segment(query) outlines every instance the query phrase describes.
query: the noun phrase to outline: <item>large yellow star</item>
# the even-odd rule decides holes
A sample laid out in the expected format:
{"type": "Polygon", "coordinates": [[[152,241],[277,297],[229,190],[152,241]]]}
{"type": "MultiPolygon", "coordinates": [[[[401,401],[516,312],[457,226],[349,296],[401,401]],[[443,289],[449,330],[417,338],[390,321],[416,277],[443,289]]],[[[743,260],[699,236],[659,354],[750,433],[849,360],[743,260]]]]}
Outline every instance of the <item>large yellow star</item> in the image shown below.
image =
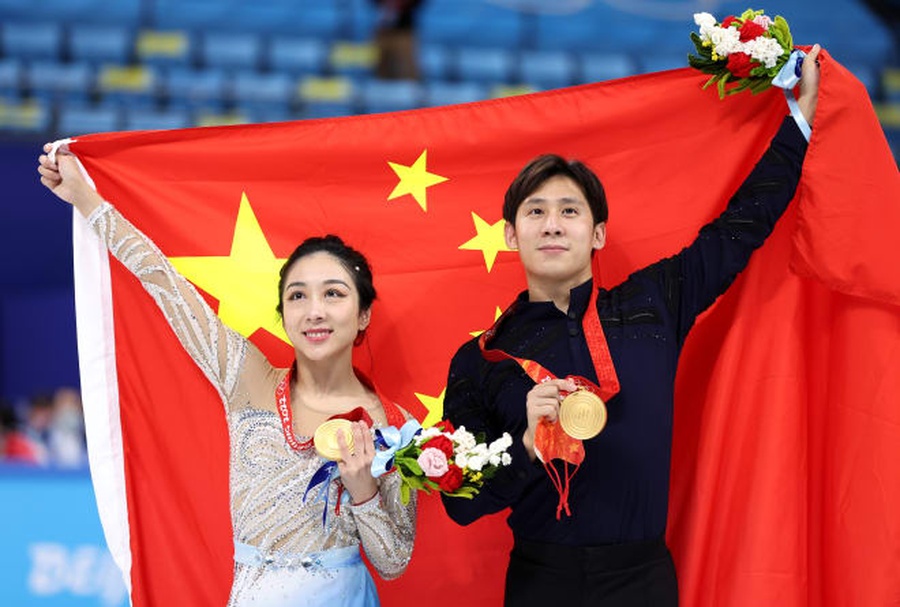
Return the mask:
{"type": "Polygon", "coordinates": [[[388,163],[400,180],[387,199],[392,200],[410,193],[423,210],[427,212],[427,188],[448,180],[448,178],[428,172],[426,166],[427,150],[423,150],[417,160],[410,166],[389,162],[388,163]]]}
{"type": "Polygon", "coordinates": [[[189,280],[219,301],[218,315],[224,323],[246,337],[250,337],[257,329],[263,328],[288,343],[288,339],[275,310],[278,296],[277,290],[279,271],[285,260],[276,258],[254,214],[245,192],[241,199],[230,254],[226,256],[194,257],[174,257],[169,259],[177,270],[189,280]]]}
{"type": "Polygon", "coordinates": [[[443,415],[443,404],[446,388],[443,389],[439,396],[435,397],[418,393],[414,393],[419,400],[428,412],[421,425],[426,428],[433,425],[441,420],[443,415]]]}
{"type": "Polygon", "coordinates": [[[472,216],[474,222],[477,235],[465,243],[459,246],[458,249],[471,250],[482,250],[488,273],[490,272],[499,251],[512,251],[506,245],[504,237],[504,220],[502,219],[493,224],[489,224],[473,211],[472,216]]]}
{"type": "MultiPolygon", "coordinates": [[[[502,315],[502,310],[498,305],[495,309],[494,322],[502,315]]],[[[479,331],[470,332],[470,336],[477,337],[485,330],[477,330],[479,331]]]]}

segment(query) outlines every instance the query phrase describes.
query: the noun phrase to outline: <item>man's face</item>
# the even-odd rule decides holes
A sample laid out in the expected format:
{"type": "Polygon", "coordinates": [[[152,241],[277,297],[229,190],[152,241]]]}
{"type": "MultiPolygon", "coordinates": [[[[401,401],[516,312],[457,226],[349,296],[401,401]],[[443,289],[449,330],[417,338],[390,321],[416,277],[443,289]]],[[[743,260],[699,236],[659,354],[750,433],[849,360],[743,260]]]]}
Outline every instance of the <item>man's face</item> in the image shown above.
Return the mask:
{"type": "Polygon", "coordinates": [[[505,237],[507,246],[518,250],[529,281],[529,288],[536,286],[550,289],[571,288],[589,279],[591,275],[591,251],[601,249],[605,243],[605,223],[594,225],[592,213],[582,191],[574,181],[564,176],[555,176],[546,181],[533,193],[522,202],[517,211],[514,225],[505,224],[505,237]]]}

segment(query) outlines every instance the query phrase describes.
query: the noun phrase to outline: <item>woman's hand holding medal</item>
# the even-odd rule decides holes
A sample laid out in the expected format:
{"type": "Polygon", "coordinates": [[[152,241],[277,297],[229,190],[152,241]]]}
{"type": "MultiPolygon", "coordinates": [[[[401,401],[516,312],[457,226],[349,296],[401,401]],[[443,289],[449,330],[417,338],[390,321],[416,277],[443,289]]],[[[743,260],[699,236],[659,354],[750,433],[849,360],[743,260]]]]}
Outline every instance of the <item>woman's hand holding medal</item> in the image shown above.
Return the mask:
{"type": "Polygon", "coordinates": [[[361,504],[375,497],[378,491],[378,485],[371,473],[371,466],[375,453],[373,433],[364,421],[350,422],[350,429],[339,429],[336,433],[336,439],[341,458],[337,462],[343,485],[349,493],[354,504],[361,504]],[[349,436],[345,436],[345,432],[349,432],[349,436]]]}

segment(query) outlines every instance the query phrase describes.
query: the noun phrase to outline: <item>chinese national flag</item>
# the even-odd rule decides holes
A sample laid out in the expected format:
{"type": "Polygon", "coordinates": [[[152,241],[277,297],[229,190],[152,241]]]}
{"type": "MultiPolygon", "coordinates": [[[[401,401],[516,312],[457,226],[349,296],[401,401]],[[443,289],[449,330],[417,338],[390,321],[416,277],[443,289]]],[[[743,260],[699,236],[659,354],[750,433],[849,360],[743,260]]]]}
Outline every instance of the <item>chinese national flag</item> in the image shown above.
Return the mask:
{"type": "MultiPolygon", "coordinates": [[[[293,353],[279,336],[275,268],[306,236],[336,233],[370,257],[379,294],[368,339],[357,362],[391,398],[428,424],[439,419],[449,357],[474,332],[485,329],[525,285],[517,255],[502,246],[502,193],[522,165],[543,151],[581,158],[596,170],[605,184],[611,207],[608,247],[597,256],[597,278],[608,288],[633,271],[689,244],[701,225],[717,215],[766,148],[787,110],[781,90],[719,100],[700,73],[684,69],[545,93],[412,112],[277,124],[89,135],[70,143],[101,194],[155,241],[228,323],[257,343],[277,365],[288,365],[293,353]]],[[[697,323],[683,353],[678,377],[669,530],[684,605],[888,605],[900,600],[900,295],[900,179],[862,84],[823,52],[820,102],[797,199],[731,289],[697,323]]],[[[76,289],[80,356],[97,498],[110,548],[126,573],[134,606],[224,606],[231,584],[232,561],[226,425],[218,395],[173,338],[164,318],[134,278],[111,258],[80,219],[76,221],[76,289]]],[[[510,537],[502,512],[463,529],[447,519],[436,497],[421,500],[416,548],[407,574],[394,582],[378,582],[383,605],[500,605],[510,537]]]]}

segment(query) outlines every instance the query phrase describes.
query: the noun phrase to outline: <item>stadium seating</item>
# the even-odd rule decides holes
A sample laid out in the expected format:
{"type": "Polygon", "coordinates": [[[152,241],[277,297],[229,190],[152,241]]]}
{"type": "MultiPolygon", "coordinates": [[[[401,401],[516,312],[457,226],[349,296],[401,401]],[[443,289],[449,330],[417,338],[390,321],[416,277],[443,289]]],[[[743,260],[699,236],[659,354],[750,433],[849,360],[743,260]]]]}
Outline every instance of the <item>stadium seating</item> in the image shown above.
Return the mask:
{"type": "Polygon", "coordinates": [[[272,39],[268,48],[266,63],[271,70],[278,71],[294,75],[305,75],[322,73],[326,69],[328,56],[328,45],[323,41],[317,38],[291,37],[280,36],[272,39]]]}
{"type": "Polygon", "coordinates": [[[130,28],[110,25],[100,26],[79,25],[70,28],[68,39],[68,55],[74,61],[82,61],[93,64],[101,64],[110,63],[122,65],[131,62],[135,44],[130,28]]]}
{"type": "Polygon", "coordinates": [[[221,112],[224,108],[229,84],[225,72],[219,69],[195,69],[188,67],[172,67],[162,72],[158,90],[164,101],[169,107],[192,111],[201,110],[209,112],[221,112]]]}
{"type": "Polygon", "coordinates": [[[417,82],[397,80],[387,81],[372,79],[361,84],[358,98],[360,110],[365,113],[374,113],[412,109],[420,106],[422,102],[422,88],[417,82]]]}
{"type": "MultiPolygon", "coordinates": [[[[0,0],[0,100],[5,104],[0,136],[45,127],[48,136],[71,131],[79,115],[87,120],[80,131],[96,128],[174,128],[196,125],[322,117],[468,102],[682,67],[689,52],[694,10],[703,10],[688,3],[563,0],[547,3],[522,0],[427,0],[419,10],[417,36],[421,82],[379,81],[373,74],[378,52],[373,38],[378,12],[371,0],[48,0],[37,10],[27,0],[0,0]]],[[[892,34],[861,1],[821,0],[813,10],[807,0],[784,0],[775,8],[789,20],[796,44],[819,42],[864,83],[895,146],[900,89],[895,72],[900,61],[892,34]]],[[[738,1],[723,0],[710,9],[719,18],[747,8],[738,1]]]]}
{"type": "Polygon", "coordinates": [[[5,19],[0,24],[0,47],[4,57],[13,57],[25,60],[39,60],[44,59],[57,60],[62,58],[63,38],[62,27],[54,22],[43,22],[33,23],[9,21],[5,19]]]}

